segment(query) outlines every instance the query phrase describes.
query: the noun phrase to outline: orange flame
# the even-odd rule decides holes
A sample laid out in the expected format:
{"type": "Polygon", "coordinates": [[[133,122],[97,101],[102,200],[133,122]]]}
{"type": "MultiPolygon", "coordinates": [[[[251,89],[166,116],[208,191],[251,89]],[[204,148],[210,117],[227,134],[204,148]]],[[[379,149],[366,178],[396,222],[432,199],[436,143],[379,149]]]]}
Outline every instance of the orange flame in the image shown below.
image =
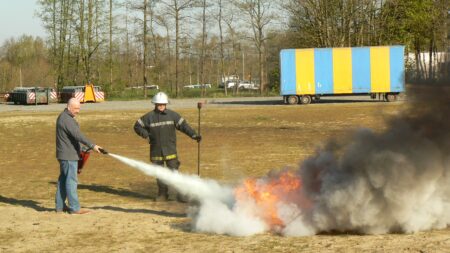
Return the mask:
{"type": "Polygon", "coordinates": [[[266,180],[248,179],[244,181],[243,185],[235,189],[236,201],[244,201],[248,199],[253,199],[258,206],[261,213],[258,213],[264,221],[272,227],[284,227],[284,223],[280,218],[278,214],[277,207],[278,204],[284,202],[289,201],[290,197],[299,194],[299,190],[301,187],[301,178],[290,171],[284,171],[276,178],[271,178],[266,180]]]}

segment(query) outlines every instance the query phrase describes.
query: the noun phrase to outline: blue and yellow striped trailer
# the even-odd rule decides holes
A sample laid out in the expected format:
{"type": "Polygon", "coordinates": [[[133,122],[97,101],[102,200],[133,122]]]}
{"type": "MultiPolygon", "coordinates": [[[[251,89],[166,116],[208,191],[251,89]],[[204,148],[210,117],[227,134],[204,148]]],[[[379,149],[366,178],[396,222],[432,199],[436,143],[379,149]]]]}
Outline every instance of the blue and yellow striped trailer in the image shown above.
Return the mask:
{"type": "Polygon", "coordinates": [[[294,104],[300,103],[305,104],[310,103],[312,98],[318,99],[322,96],[339,95],[354,95],[369,94],[373,99],[378,95],[382,95],[386,101],[394,101],[399,93],[404,92],[404,46],[378,46],[374,47],[323,48],[297,49],[285,49],[280,51],[281,79],[281,93],[285,103],[294,104]]]}

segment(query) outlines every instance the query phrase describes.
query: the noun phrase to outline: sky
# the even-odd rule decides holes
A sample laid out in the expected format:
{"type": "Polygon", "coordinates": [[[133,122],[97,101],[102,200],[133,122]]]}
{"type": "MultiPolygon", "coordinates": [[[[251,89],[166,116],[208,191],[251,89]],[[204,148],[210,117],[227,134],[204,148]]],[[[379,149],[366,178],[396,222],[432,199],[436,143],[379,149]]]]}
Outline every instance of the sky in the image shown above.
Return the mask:
{"type": "Polygon", "coordinates": [[[17,39],[22,35],[26,34],[27,35],[38,36],[44,38],[46,37],[46,33],[42,25],[42,21],[36,15],[38,8],[37,0],[0,0],[0,46],[8,39],[13,37],[17,39]]]}

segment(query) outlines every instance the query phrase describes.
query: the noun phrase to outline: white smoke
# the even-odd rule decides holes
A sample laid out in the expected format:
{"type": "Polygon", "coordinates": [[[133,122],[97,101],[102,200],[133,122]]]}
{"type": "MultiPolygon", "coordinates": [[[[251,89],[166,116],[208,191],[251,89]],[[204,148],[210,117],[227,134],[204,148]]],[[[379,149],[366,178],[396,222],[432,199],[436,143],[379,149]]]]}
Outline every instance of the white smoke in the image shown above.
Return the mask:
{"type": "Polygon", "coordinates": [[[109,154],[112,156],[122,162],[141,171],[145,174],[159,179],[176,189],[179,192],[200,201],[204,201],[211,199],[222,202],[230,206],[234,201],[232,188],[218,184],[215,180],[210,180],[202,179],[196,175],[188,175],[180,173],[177,171],[173,171],[160,166],[149,164],[144,162],[131,159],[115,154],[109,154]]]}
{"type": "Polygon", "coordinates": [[[192,220],[193,230],[201,232],[208,232],[220,234],[225,234],[239,236],[247,236],[265,232],[269,228],[265,222],[253,214],[255,209],[250,205],[234,205],[230,207],[219,201],[210,199],[212,200],[203,201],[199,207],[191,207],[189,213],[192,220]]]}
{"type": "Polygon", "coordinates": [[[200,205],[191,207],[190,206],[189,215],[192,219],[193,227],[194,231],[209,232],[242,236],[246,236],[267,231],[268,227],[262,220],[254,216],[253,210],[257,210],[250,202],[245,205],[237,205],[234,198],[233,190],[231,187],[222,185],[213,180],[202,179],[196,175],[187,175],[158,166],[135,160],[111,153],[109,155],[130,166],[139,170],[145,174],[159,179],[174,188],[180,193],[198,201],[200,205]]]}

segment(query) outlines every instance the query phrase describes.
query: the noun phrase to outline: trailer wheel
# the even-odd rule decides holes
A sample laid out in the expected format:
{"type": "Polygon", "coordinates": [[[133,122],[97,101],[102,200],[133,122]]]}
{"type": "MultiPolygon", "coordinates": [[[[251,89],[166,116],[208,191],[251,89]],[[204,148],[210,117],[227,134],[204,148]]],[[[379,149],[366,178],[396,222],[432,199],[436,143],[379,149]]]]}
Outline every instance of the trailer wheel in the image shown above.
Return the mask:
{"type": "Polygon", "coordinates": [[[301,104],[310,104],[311,102],[311,96],[307,95],[302,95],[304,96],[301,96],[300,100],[301,104]]]}
{"type": "Polygon", "coordinates": [[[298,104],[299,100],[298,96],[294,95],[291,95],[287,97],[287,103],[291,105],[298,104]]]}
{"type": "Polygon", "coordinates": [[[385,100],[388,102],[393,102],[397,100],[397,96],[394,94],[386,94],[385,96],[385,100]]]}

